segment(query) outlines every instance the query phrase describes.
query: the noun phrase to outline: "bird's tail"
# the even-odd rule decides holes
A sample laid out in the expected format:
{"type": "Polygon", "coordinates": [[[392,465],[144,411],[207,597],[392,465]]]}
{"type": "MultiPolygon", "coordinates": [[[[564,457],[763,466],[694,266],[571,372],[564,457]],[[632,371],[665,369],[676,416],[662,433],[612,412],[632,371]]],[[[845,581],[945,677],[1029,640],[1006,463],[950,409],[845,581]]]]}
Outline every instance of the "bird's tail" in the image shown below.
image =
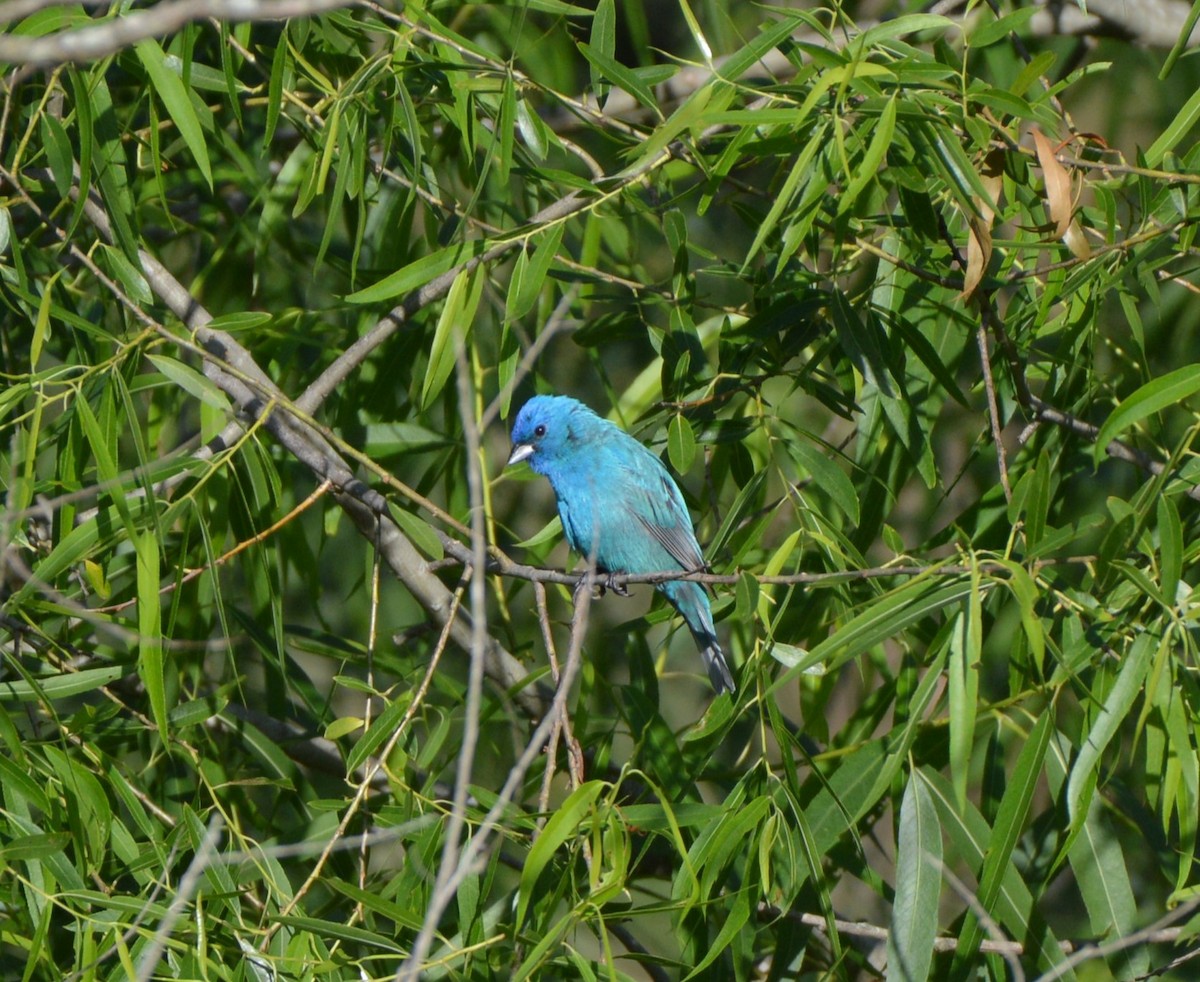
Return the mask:
{"type": "Polygon", "coordinates": [[[665,583],[660,587],[685,620],[696,642],[713,686],[718,694],[724,692],[735,693],[736,687],[733,676],[717,639],[708,597],[702,585],[691,581],[678,580],[665,583]]]}
{"type": "Polygon", "coordinates": [[[736,686],[730,669],[726,661],[722,650],[714,637],[710,634],[705,638],[693,631],[712,684],[717,693],[728,692],[733,695],[736,691],[736,686]]]}

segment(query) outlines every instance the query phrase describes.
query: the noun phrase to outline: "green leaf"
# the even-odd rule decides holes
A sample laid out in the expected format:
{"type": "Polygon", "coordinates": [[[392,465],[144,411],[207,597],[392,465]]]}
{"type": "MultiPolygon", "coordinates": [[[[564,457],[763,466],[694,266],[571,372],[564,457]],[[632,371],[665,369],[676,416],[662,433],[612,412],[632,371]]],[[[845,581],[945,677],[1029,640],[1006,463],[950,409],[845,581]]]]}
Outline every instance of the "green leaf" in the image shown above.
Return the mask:
{"type": "Polygon", "coordinates": [[[167,379],[206,405],[223,412],[232,414],[233,408],[227,396],[211,381],[198,371],[172,357],[147,353],[146,357],[167,379]]]}
{"type": "MultiPolygon", "coordinates": [[[[1098,796],[1088,803],[1086,818],[1068,853],[1069,862],[1089,917],[1091,930],[1098,937],[1122,938],[1133,934],[1139,926],[1138,903],[1134,894],[1120,840],[1110,825],[1104,804],[1098,796]]],[[[1150,967],[1147,946],[1139,945],[1116,954],[1106,960],[1113,977],[1123,979],[1145,978],[1150,967]]]]}
{"type": "Polygon", "coordinates": [[[119,665],[87,669],[46,677],[21,681],[0,681],[0,701],[51,701],[69,698],[93,691],[118,679],[127,673],[128,669],[119,665]]]}
{"type": "Polygon", "coordinates": [[[891,982],[911,982],[928,978],[933,956],[933,944],[938,930],[938,904],[941,882],[942,838],[936,810],[928,789],[919,773],[912,773],[908,780],[901,806],[896,858],[895,897],[887,947],[887,979],[891,982]]]}
{"type": "Polygon", "coordinates": [[[517,910],[514,930],[519,930],[524,922],[526,912],[538,879],[555,853],[579,828],[584,819],[591,814],[595,801],[608,785],[604,781],[589,781],[577,788],[555,811],[538,836],[523,864],[518,892],[517,910]]]}
{"type": "Polygon", "coordinates": [[[146,72],[152,85],[185,142],[210,189],[213,184],[212,170],[203,128],[184,83],[174,69],[179,60],[172,57],[170,66],[162,49],[157,42],[150,38],[135,42],[134,49],[146,72]]]}
{"type": "Polygon", "coordinates": [[[686,474],[690,469],[695,456],[696,446],[696,440],[690,424],[682,415],[675,415],[668,426],[668,455],[674,469],[680,474],[686,474]]]}
{"type": "Polygon", "coordinates": [[[30,344],[29,366],[31,372],[36,371],[41,352],[49,330],[51,309],[53,305],[53,288],[62,272],[61,269],[51,276],[45,284],[35,320],[33,334],[30,344]]]}
{"type": "Polygon", "coordinates": [[[1022,30],[1038,10],[1037,6],[1030,6],[989,21],[981,18],[977,26],[968,32],[966,40],[969,46],[976,49],[983,48],[1022,30]]]}
{"type": "Polygon", "coordinates": [[[63,199],[67,198],[74,182],[73,175],[74,156],[69,138],[63,125],[55,116],[47,114],[41,117],[42,138],[51,172],[54,179],[56,190],[63,199]]]}
{"type": "Polygon", "coordinates": [[[536,304],[550,268],[558,253],[565,229],[564,223],[556,223],[541,235],[540,241],[531,254],[523,251],[518,258],[506,301],[505,320],[515,320],[525,316],[536,304]]]}
{"type": "Polygon", "coordinates": [[[389,275],[377,283],[345,296],[347,302],[357,304],[371,304],[389,300],[408,293],[426,284],[457,266],[483,253],[488,246],[483,240],[472,240],[445,247],[431,254],[423,256],[389,275]]]}
{"type": "MultiPolygon", "coordinates": [[[[843,215],[850,211],[860,194],[871,181],[876,180],[894,138],[897,109],[897,95],[888,100],[878,119],[874,121],[870,143],[857,168],[837,201],[837,215],[843,215]]],[[[870,124],[865,120],[860,123],[860,127],[870,124]]]]}
{"type": "Polygon", "coordinates": [[[1193,2],[1191,9],[1180,30],[1180,34],[1164,62],[1158,77],[1161,81],[1166,79],[1178,60],[1191,44],[1191,38],[1197,23],[1200,19],[1200,3],[1193,2]]]}
{"type": "Polygon", "coordinates": [[[1172,499],[1166,495],[1160,495],[1156,503],[1160,556],[1160,582],[1164,597],[1171,603],[1175,602],[1177,588],[1182,574],[1184,549],[1183,530],[1178,511],[1172,499]]]}
{"type": "Polygon", "coordinates": [[[324,736],[327,740],[335,741],[360,729],[364,723],[363,718],[349,716],[339,718],[332,721],[325,727],[324,736]]]}
{"type": "Polygon", "coordinates": [[[720,929],[710,945],[706,949],[704,956],[684,978],[689,979],[694,978],[710,966],[733,942],[735,938],[749,920],[754,908],[752,892],[749,888],[744,888],[733,894],[732,906],[719,917],[720,929]]]}
{"type": "Polygon", "coordinates": [[[346,764],[347,773],[354,773],[365,763],[367,759],[384,745],[394,734],[398,725],[403,718],[411,702],[411,693],[405,692],[393,701],[380,715],[358,741],[347,757],[346,764]]]}
{"type": "Polygon", "coordinates": [[[444,559],[444,547],[431,525],[416,515],[404,509],[395,502],[389,501],[389,513],[404,533],[422,553],[436,561],[444,559]]]}
{"type": "MultiPolygon", "coordinates": [[[[1157,647],[1155,638],[1148,634],[1140,634],[1124,656],[1116,679],[1100,711],[1082,743],[1068,780],[1067,791],[1067,808],[1072,824],[1083,820],[1091,803],[1087,798],[1094,792],[1100,759],[1121,724],[1128,715],[1133,704],[1140,692],[1157,647]]],[[[1168,643],[1165,637],[1160,644],[1168,643]]]]}
{"type": "Polygon", "coordinates": [[[814,482],[845,515],[856,526],[860,520],[860,499],[850,479],[841,468],[818,449],[801,440],[789,440],[788,451],[798,464],[808,472],[814,482]]]}
{"type": "Polygon", "coordinates": [[[614,58],[598,50],[588,43],[579,42],[578,48],[592,67],[595,77],[606,78],[619,88],[631,95],[645,107],[652,110],[661,117],[658,109],[657,100],[651,90],[636,73],[622,65],[614,58]]]}
{"type": "Polygon", "coordinates": [[[1108,444],[1126,429],[1150,415],[1178,404],[1200,391],[1200,364],[1191,364],[1150,381],[1139,388],[1116,408],[1100,428],[1093,447],[1093,460],[1097,466],[1104,457],[1108,444]]]}
{"type": "MultiPolygon", "coordinates": [[[[615,50],[615,6],[613,0],[599,0],[594,13],[589,38],[590,48],[603,58],[613,59],[615,50]]],[[[603,83],[605,78],[597,62],[590,62],[591,84],[598,103],[602,103],[607,91],[603,83]]]]}
{"type": "Polygon", "coordinates": [[[458,346],[465,343],[471,332],[485,277],[480,266],[472,270],[462,269],[454,280],[438,320],[431,347],[428,365],[422,386],[420,401],[421,409],[427,409],[440,393],[454,368],[458,346]]]}
{"type": "Polygon", "coordinates": [[[1169,125],[1145,152],[1146,166],[1153,168],[1159,167],[1167,153],[1173,150],[1200,120],[1200,89],[1197,89],[1180,110],[1169,125]]]}
{"type": "Polygon", "coordinates": [[[364,945],[395,955],[405,954],[406,950],[392,939],[376,932],[338,922],[308,917],[290,916],[273,916],[269,919],[274,923],[298,929],[298,932],[310,932],[320,938],[327,938],[364,945]]]}
{"type": "MultiPolygon", "coordinates": [[[[1021,936],[1025,942],[1025,958],[1038,965],[1057,965],[1066,958],[1052,932],[1033,916],[1034,903],[1030,890],[1014,865],[1010,863],[1004,870],[995,906],[989,912],[1009,936],[1021,936]]],[[[971,802],[963,810],[956,802],[948,780],[931,768],[925,767],[921,772],[926,781],[938,812],[943,832],[952,843],[954,849],[972,871],[981,870],[992,835],[987,823],[971,802]]]]}
{"type": "Polygon", "coordinates": [[[982,642],[981,615],[977,599],[979,590],[973,588],[971,598],[958,615],[951,630],[949,659],[948,663],[950,771],[957,799],[965,805],[970,765],[973,753],[976,718],[978,712],[979,680],[982,642]]]}
{"type": "Polygon", "coordinates": [[[731,81],[736,81],[762,59],[765,54],[793,35],[802,22],[802,18],[785,14],[780,20],[764,25],[757,36],[740,49],[727,57],[714,67],[721,78],[731,81]]]}
{"type": "Polygon", "coordinates": [[[545,543],[562,539],[563,532],[560,517],[557,515],[531,537],[514,544],[515,548],[532,549],[539,548],[545,543]]]}
{"type": "Polygon", "coordinates": [[[153,530],[146,530],[133,536],[136,551],[139,669],[139,673],[150,703],[152,716],[164,743],[168,740],[168,708],[166,692],[162,640],[159,551],[157,539],[153,530]]]}
{"type": "Polygon", "coordinates": [[[945,579],[925,576],[913,580],[874,601],[862,612],[844,624],[813,649],[797,669],[790,670],[772,684],[769,691],[773,693],[802,671],[815,664],[823,664],[827,673],[832,671],[850,659],[864,653],[877,644],[898,634],[911,624],[961,600],[972,592],[971,581],[966,577],[946,583],[945,579]]]}
{"type": "MultiPolygon", "coordinates": [[[[1054,729],[1052,712],[1046,710],[1040,716],[1022,747],[1010,779],[1006,781],[979,880],[978,898],[980,907],[985,912],[993,911],[1003,886],[1005,876],[1010,873],[1012,856],[1028,821],[1046,754],[1054,729]]],[[[955,965],[965,967],[972,964],[982,937],[982,926],[972,910],[964,923],[956,953],[955,965]]]]}

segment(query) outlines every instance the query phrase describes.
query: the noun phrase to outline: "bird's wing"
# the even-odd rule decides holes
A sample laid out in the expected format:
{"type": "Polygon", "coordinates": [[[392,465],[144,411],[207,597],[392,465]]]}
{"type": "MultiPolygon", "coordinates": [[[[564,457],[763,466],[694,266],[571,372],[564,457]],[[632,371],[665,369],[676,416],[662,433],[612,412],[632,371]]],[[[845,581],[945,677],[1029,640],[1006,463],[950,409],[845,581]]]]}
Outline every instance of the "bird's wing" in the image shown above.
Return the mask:
{"type": "Polygon", "coordinates": [[[704,560],[695,537],[690,518],[678,487],[656,458],[648,454],[654,460],[656,472],[648,477],[641,475],[636,484],[647,507],[634,509],[637,519],[652,536],[685,571],[704,568],[704,560]]]}

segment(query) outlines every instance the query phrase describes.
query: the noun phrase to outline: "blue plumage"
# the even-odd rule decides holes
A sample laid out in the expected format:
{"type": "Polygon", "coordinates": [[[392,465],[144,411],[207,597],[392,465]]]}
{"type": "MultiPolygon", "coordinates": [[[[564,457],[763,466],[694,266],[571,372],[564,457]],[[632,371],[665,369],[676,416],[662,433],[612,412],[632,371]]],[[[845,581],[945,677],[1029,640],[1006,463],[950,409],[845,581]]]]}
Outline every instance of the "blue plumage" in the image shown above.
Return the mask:
{"type": "MultiPolygon", "coordinates": [[[[534,471],[548,477],[555,492],[559,513],[569,545],[605,573],[644,573],[701,570],[704,562],[681,491],[659,458],[617,426],[605,420],[577,400],[559,396],[535,396],[521,408],[512,430],[513,447],[509,465],[526,459],[534,471]]],[[[700,583],[674,579],[656,585],[683,617],[699,648],[716,691],[735,691],[734,681],[717,640],[707,593],[700,583]]]]}

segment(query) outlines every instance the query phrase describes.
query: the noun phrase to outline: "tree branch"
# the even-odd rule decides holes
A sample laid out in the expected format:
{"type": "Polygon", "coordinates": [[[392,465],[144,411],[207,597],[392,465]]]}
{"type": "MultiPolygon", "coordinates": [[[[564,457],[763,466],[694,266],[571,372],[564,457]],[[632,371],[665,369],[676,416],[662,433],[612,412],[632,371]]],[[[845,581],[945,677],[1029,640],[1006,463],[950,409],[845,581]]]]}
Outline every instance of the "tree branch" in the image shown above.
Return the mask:
{"type": "Polygon", "coordinates": [[[122,13],[87,26],[37,37],[10,35],[0,35],[0,61],[16,66],[36,67],[93,61],[115,53],[146,39],[164,37],[195,21],[212,18],[232,23],[248,21],[276,20],[315,15],[350,6],[357,0],[164,0],[150,8],[122,13]]]}

